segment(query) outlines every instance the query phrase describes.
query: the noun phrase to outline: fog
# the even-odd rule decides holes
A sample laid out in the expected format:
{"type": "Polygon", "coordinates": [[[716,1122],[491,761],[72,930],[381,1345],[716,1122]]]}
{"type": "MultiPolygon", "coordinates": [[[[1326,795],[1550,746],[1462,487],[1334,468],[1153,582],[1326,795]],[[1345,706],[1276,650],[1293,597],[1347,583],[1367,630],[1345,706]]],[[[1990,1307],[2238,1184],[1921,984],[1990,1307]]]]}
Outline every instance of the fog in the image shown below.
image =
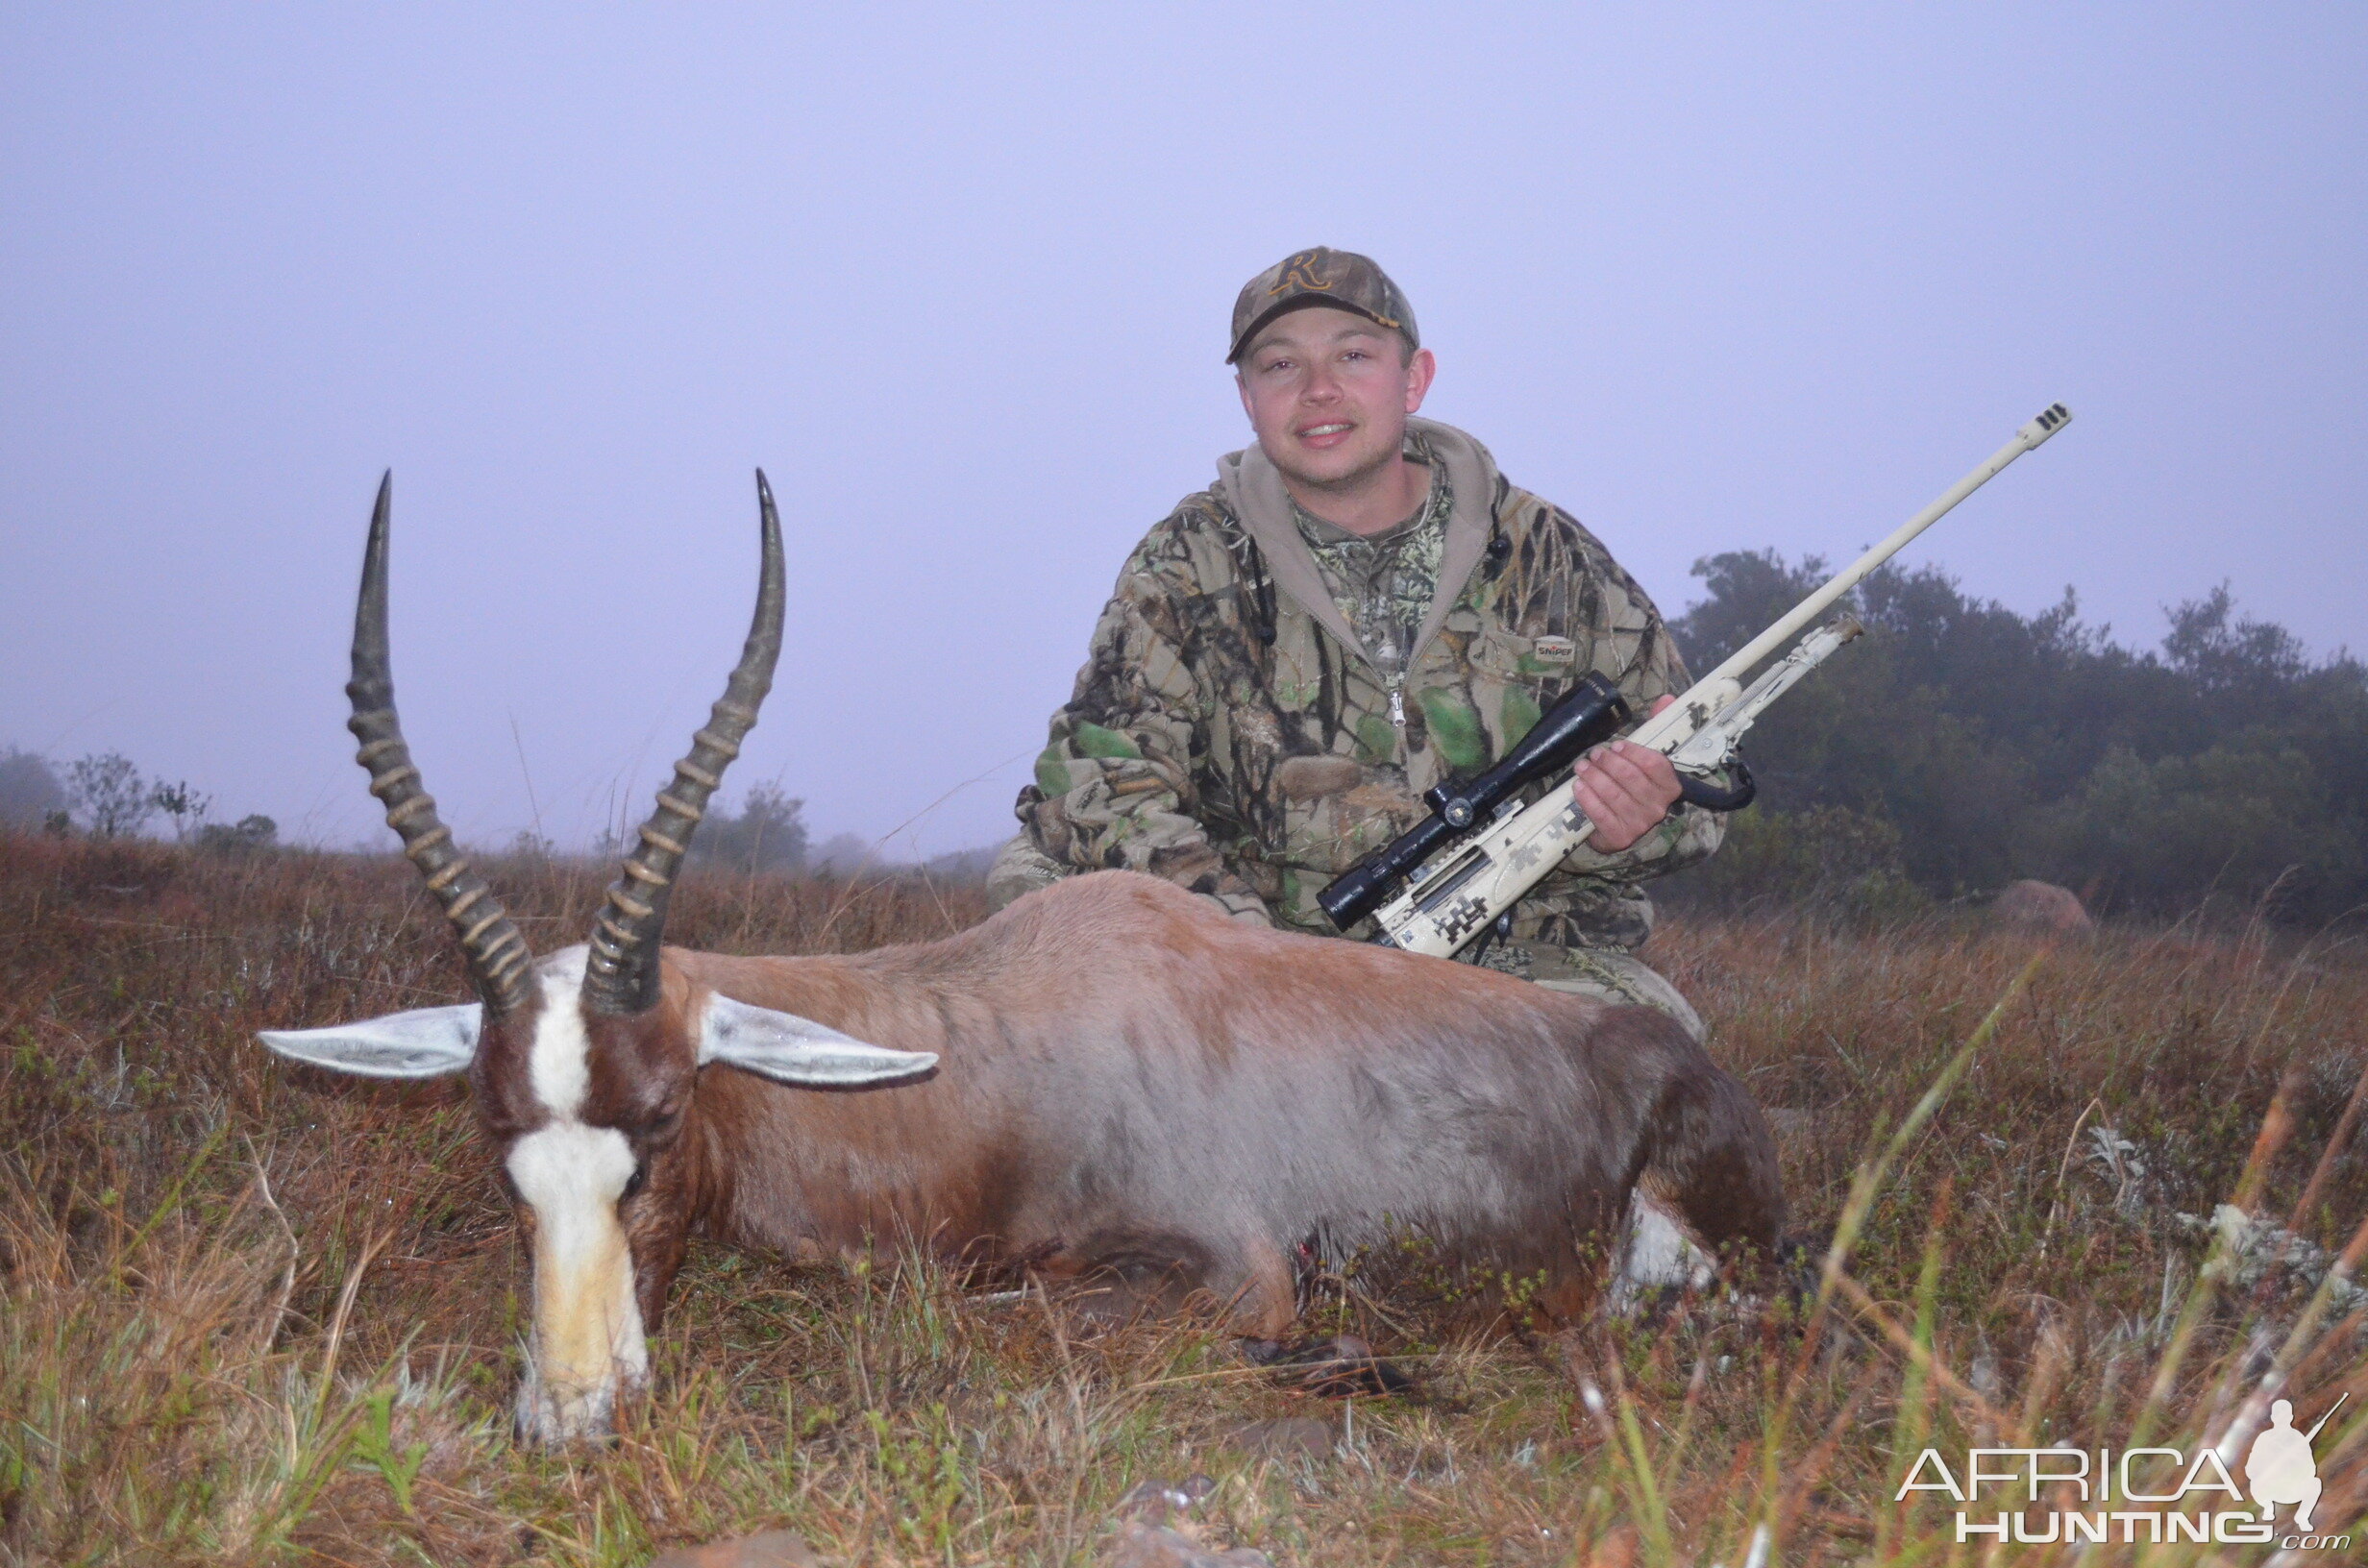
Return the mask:
{"type": "Polygon", "coordinates": [[[1234,291],[1288,250],[1320,242],[1370,253],[1402,283],[1443,368],[1425,413],[1471,429],[1515,480],[1571,507],[1674,614],[1697,556],[1748,546],[1844,558],[1898,523],[2057,398],[2079,417],[1910,551],[2025,612],[2077,585],[2088,616],[2151,644],[2164,606],[2220,583],[2320,649],[2368,643],[2363,531],[2368,12],[2338,7],[1351,8],[95,7],[19,3],[0,11],[0,740],[65,758],[111,749],[214,793],[217,821],[262,811],[294,840],[387,846],[341,723],[351,595],[378,474],[395,470],[395,662],[407,730],[449,821],[481,843],[530,827],[571,845],[644,805],[730,667],[755,585],[753,467],[781,496],[793,581],[782,677],[727,793],[768,779],[803,797],[816,838],[852,830],[905,857],[998,840],[1126,550],[1247,434],[1221,355],[1234,291]]]}

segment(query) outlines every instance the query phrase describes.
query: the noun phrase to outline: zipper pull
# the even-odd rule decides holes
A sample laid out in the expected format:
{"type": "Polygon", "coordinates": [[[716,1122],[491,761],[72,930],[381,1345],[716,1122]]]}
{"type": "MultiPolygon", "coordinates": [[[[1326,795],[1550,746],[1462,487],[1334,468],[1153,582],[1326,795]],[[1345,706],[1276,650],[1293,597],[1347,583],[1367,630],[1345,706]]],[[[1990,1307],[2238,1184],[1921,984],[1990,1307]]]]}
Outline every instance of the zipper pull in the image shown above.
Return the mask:
{"type": "Polygon", "coordinates": [[[1389,690],[1389,708],[1391,723],[1402,732],[1406,723],[1406,720],[1402,685],[1394,682],[1389,690]]]}

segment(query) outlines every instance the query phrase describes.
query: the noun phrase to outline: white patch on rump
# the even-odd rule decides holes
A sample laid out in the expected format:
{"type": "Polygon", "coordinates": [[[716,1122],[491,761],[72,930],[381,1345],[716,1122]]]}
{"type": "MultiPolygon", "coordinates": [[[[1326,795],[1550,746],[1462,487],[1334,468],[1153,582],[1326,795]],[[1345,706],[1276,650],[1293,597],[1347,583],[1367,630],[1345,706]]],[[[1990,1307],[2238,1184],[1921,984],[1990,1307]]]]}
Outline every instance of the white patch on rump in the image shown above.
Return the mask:
{"type": "Polygon", "coordinates": [[[1618,1312],[1633,1312],[1655,1293],[1666,1289],[1705,1289],[1714,1283],[1717,1271],[1714,1261],[1696,1245],[1672,1209],[1639,1188],[1632,1196],[1627,1234],[1620,1254],[1620,1266],[1612,1286],[1612,1308],[1618,1312]]]}
{"type": "Polygon", "coordinates": [[[627,1139],[619,1131],[562,1120],[519,1138],[507,1157],[507,1170],[535,1217],[533,1344],[518,1410],[522,1427],[548,1442],[587,1435],[605,1428],[619,1392],[646,1377],[647,1354],[629,1248],[617,1207],[637,1162],[627,1139]]]}
{"type": "Polygon", "coordinates": [[[542,995],[530,1055],[530,1083],[539,1104],[554,1117],[573,1121],[580,1116],[589,1090],[589,1042],[581,1017],[580,995],[588,953],[586,945],[579,944],[551,955],[536,966],[542,995]]]}

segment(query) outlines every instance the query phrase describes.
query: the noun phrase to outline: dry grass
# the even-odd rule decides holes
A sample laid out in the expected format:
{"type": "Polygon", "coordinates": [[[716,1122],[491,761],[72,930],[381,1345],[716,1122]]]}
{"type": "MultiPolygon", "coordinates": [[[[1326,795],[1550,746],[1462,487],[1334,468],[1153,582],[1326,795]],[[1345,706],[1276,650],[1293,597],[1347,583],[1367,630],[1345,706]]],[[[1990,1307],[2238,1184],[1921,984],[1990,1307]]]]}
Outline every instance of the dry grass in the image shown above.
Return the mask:
{"type": "MultiPolygon", "coordinates": [[[[1948,924],[1856,935],[1792,919],[1675,925],[1653,952],[1716,1024],[1716,1051],[1781,1117],[1799,1222],[1849,1244],[1810,1323],[1713,1307],[1542,1340],[1462,1335],[1419,1302],[1349,1300],[1343,1310],[1424,1379],[1420,1397],[1320,1404],[1244,1370],[1206,1326],[1170,1321],[1082,1342],[1040,1301],[980,1302],[925,1265],[808,1268],[710,1246],[695,1252],[655,1353],[656,1385],[614,1448],[552,1457],[512,1446],[506,1419],[524,1284],[507,1214],[456,1089],[353,1084],[282,1066],[251,1041],[255,1028],[316,1024],[464,994],[441,924],[401,863],[298,854],[239,860],[13,838],[0,851],[0,1562],[640,1563],[657,1546],[785,1524],[848,1564],[1100,1561],[1114,1502],[1147,1476],[1214,1475],[1203,1531],[1293,1564],[1742,1562],[1764,1527],[1768,1561],[1974,1561],[1993,1549],[1953,1542],[1946,1507],[1890,1501],[1918,1448],[2031,1443],[2197,1445],[2217,1436],[2274,1368],[2308,1413],[2347,1387],[2368,1408],[2361,1322],[2283,1272],[2210,1269],[2207,1239],[2176,1218],[2231,1199],[2358,1258],[2368,1173],[2355,1115],[2368,1061],[2368,964],[2330,947],[2113,932],[2044,952],[2031,939],[1948,924]],[[1308,1412],[1349,1430],[1333,1460],[1250,1461],[1219,1442],[1238,1421],[1308,1412]],[[2134,1145],[2116,1167],[2090,1129],[2103,1126],[2134,1145]]],[[[935,936],[979,918],[971,892],[711,879],[678,898],[671,937],[727,950],[813,951],[935,936]]],[[[496,877],[539,946],[576,940],[605,872],[528,863],[496,877]]],[[[2324,1524],[2345,1527],[2368,1507],[2368,1419],[2340,1419],[2320,1441],[2324,1524]]],[[[2149,1559],[2259,1558],[2264,1548],[2156,1548],[2149,1559]]]]}

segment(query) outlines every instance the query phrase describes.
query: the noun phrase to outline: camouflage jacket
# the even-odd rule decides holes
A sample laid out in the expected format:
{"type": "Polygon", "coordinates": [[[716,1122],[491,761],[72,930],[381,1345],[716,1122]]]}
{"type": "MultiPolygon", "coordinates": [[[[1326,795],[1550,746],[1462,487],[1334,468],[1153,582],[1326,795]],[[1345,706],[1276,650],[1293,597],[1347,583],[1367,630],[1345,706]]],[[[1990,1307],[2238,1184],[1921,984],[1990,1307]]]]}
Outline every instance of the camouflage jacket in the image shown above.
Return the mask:
{"type": "MultiPolygon", "coordinates": [[[[1098,622],[1087,661],[1015,808],[1036,848],[1063,866],[1146,870],[1291,928],[1332,934],[1314,895],[1327,881],[1424,816],[1419,795],[1443,777],[1472,775],[1503,752],[1587,669],[1611,676],[1639,712],[1689,681],[1658,610],[1592,535],[1568,514],[1505,481],[1478,442],[1447,426],[1410,421],[1409,456],[1446,463],[1453,497],[1439,581],[1395,702],[1335,601],[1295,521],[1279,475],[1255,446],[1221,459],[1218,486],[1186,498],[1133,551],[1098,622]]],[[[1582,947],[1636,947],[1650,934],[1651,905],[1638,882],[1711,854],[1723,833],[1717,817],[1683,806],[1632,847],[1608,855],[1582,845],[1516,910],[1515,941],[1582,947]]]]}

